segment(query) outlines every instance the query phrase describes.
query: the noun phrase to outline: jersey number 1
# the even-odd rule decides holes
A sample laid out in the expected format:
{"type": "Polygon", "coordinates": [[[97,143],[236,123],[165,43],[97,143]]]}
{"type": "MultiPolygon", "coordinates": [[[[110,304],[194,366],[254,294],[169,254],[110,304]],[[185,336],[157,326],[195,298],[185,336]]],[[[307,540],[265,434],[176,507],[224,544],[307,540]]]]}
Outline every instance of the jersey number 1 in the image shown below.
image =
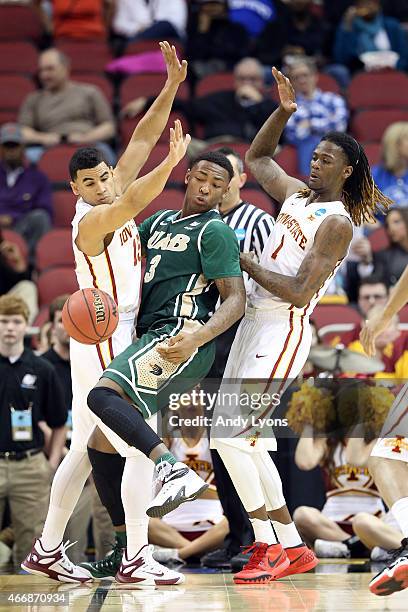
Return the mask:
{"type": "Polygon", "coordinates": [[[275,260],[277,257],[284,244],[284,240],[285,236],[283,235],[280,243],[273,253],[271,255],[271,259],[275,260]]]}

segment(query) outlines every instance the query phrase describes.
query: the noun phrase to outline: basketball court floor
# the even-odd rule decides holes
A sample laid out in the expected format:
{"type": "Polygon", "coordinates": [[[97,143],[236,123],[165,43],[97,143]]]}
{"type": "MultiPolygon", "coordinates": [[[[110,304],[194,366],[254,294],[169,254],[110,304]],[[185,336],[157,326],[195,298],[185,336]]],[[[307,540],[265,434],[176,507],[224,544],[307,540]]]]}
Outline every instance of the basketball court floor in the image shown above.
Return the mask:
{"type": "Polygon", "coordinates": [[[80,612],[230,612],[283,612],[296,611],[335,612],[408,611],[408,590],[386,597],[376,597],[369,592],[367,586],[373,573],[367,572],[364,562],[329,562],[319,565],[316,572],[284,579],[268,585],[233,585],[232,574],[197,570],[186,570],[186,582],[182,585],[151,590],[123,587],[106,580],[88,586],[63,584],[30,575],[0,575],[0,612],[67,612],[73,610],[80,612]]]}

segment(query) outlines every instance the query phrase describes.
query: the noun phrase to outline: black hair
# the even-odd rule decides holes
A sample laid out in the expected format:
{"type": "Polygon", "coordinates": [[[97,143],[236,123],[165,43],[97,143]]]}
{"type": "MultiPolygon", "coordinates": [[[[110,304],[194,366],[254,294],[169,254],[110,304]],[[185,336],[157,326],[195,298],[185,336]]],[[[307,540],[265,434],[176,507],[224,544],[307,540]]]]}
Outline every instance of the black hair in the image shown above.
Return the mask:
{"type": "Polygon", "coordinates": [[[218,165],[227,171],[229,175],[230,181],[234,175],[234,171],[231,163],[225,154],[215,151],[209,151],[211,152],[206,152],[199,155],[191,161],[190,168],[192,168],[201,161],[208,161],[218,165]]]}
{"type": "Polygon", "coordinates": [[[387,289],[387,294],[388,292],[388,285],[386,281],[382,275],[378,274],[373,274],[368,276],[361,279],[358,286],[359,291],[360,289],[363,285],[367,285],[384,284],[387,289]]]}
{"type": "Polygon", "coordinates": [[[392,202],[389,198],[384,195],[375,183],[371,173],[370,166],[367,157],[363,148],[352,136],[342,132],[331,131],[324,135],[321,140],[330,142],[340,147],[343,151],[348,162],[353,168],[352,174],[345,180],[343,191],[344,203],[355,225],[360,225],[367,221],[373,221],[376,213],[385,213],[392,202]]]}
{"type": "Polygon", "coordinates": [[[239,153],[235,150],[229,147],[224,146],[226,147],[221,147],[217,149],[216,148],[216,152],[220,153],[226,156],[234,156],[237,161],[238,169],[240,174],[244,172],[244,163],[242,158],[239,153]]]}
{"type": "Polygon", "coordinates": [[[91,147],[84,147],[77,150],[73,155],[69,163],[69,170],[70,176],[72,181],[75,181],[79,170],[82,170],[97,167],[100,163],[104,162],[109,165],[106,160],[103,154],[97,148],[91,147]]]}

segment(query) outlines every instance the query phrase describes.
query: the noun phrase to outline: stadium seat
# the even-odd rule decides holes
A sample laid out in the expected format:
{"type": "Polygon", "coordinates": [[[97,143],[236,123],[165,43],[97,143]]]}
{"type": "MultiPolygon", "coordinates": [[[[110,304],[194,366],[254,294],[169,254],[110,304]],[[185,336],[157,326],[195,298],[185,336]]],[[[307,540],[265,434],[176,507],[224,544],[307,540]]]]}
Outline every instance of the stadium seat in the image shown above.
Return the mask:
{"type": "Polygon", "coordinates": [[[74,267],[74,258],[72,246],[72,234],[69,228],[52,229],[48,232],[38,241],[36,251],[36,269],[40,272],[52,267],[59,266],[74,267]]]}
{"type": "Polygon", "coordinates": [[[319,333],[320,339],[326,343],[330,343],[333,337],[352,330],[353,326],[361,323],[361,317],[356,309],[348,305],[318,305],[315,309],[311,317],[319,333]]]}
{"type": "Polygon", "coordinates": [[[13,111],[17,112],[27,95],[34,91],[35,87],[33,82],[31,79],[21,75],[10,75],[0,74],[0,91],[2,92],[0,98],[0,109],[3,110],[13,111]]]}
{"type": "Polygon", "coordinates": [[[57,228],[70,228],[75,211],[75,205],[76,199],[71,190],[59,190],[53,192],[53,199],[54,221],[53,225],[57,228]]]}
{"type": "Polygon", "coordinates": [[[29,6],[13,6],[10,4],[4,5],[0,6],[0,40],[5,41],[32,41],[36,43],[40,42],[43,34],[43,27],[38,13],[29,6]]]}
{"type": "Polygon", "coordinates": [[[400,323],[407,324],[408,324],[408,305],[407,305],[403,307],[398,314],[398,315],[400,322],[400,323]]]}
{"type": "Polygon", "coordinates": [[[353,78],[348,88],[347,93],[348,101],[351,111],[366,109],[408,108],[408,76],[402,72],[396,71],[383,71],[385,72],[359,73],[353,78]]]}
{"type": "Polygon", "coordinates": [[[263,191],[261,189],[243,188],[241,191],[241,196],[242,200],[246,201],[256,206],[270,214],[275,217],[276,215],[276,209],[275,204],[271,198],[263,191]]]}
{"type": "MultiPolygon", "coordinates": [[[[341,95],[341,89],[337,81],[331,76],[327,74],[323,73],[319,73],[318,78],[317,87],[323,91],[327,91],[335,93],[341,95]]],[[[273,83],[270,90],[270,94],[273,99],[279,104],[279,95],[277,87],[275,83],[273,83]]]]}
{"type": "Polygon", "coordinates": [[[196,87],[195,93],[195,97],[200,97],[214,93],[219,91],[228,90],[234,89],[235,80],[233,72],[218,72],[220,73],[211,74],[202,78],[198,83],[196,87]]]}
{"type": "MultiPolygon", "coordinates": [[[[160,39],[153,39],[147,40],[141,40],[129,43],[124,51],[124,55],[134,55],[143,53],[147,52],[156,51],[160,49],[159,45],[160,39]]],[[[167,41],[176,48],[177,54],[179,58],[183,58],[184,54],[184,51],[182,46],[178,40],[171,40],[167,41]]]]}
{"type": "Polygon", "coordinates": [[[170,209],[177,210],[181,210],[185,193],[182,190],[178,189],[167,188],[144,209],[135,219],[135,220],[138,225],[144,220],[160,210],[165,210],[170,209]]]}
{"type": "Polygon", "coordinates": [[[38,53],[34,46],[27,42],[12,42],[0,42],[0,73],[16,74],[16,73],[33,75],[37,72],[38,53]]]}
{"type": "Polygon", "coordinates": [[[0,126],[4,124],[5,123],[12,122],[16,122],[17,120],[18,114],[18,110],[16,109],[14,110],[0,110],[0,126]]]}
{"type": "Polygon", "coordinates": [[[12,230],[6,229],[2,229],[1,234],[4,240],[14,243],[18,246],[25,260],[27,261],[28,251],[28,247],[24,237],[20,234],[12,230]]]}
{"type": "Polygon", "coordinates": [[[381,143],[374,142],[372,143],[364,143],[362,144],[371,167],[380,163],[381,159],[381,143]]]}
{"type": "Polygon", "coordinates": [[[73,145],[58,145],[45,151],[38,164],[39,169],[44,172],[52,183],[67,183],[69,180],[69,172],[68,167],[70,159],[78,147],[73,145]]]}
{"type": "Polygon", "coordinates": [[[87,72],[100,74],[104,73],[106,65],[110,62],[112,58],[110,50],[107,44],[101,41],[85,41],[83,42],[63,40],[57,42],[57,48],[68,56],[71,62],[71,70],[74,72],[87,72]]]}
{"type": "Polygon", "coordinates": [[[57,266],[46,270],[39,275],[37,283],[39,303],[40,308],[50,304],[52,300],[61,295],[67,293],[71,294],[78,290],[78,285],[74,269],[75,268],[63,266],[61,267],[57,266]]]}
{"type": "MultiPolygon", "coordinates": [[[[146,163],[139,174],[139,176],[143,176],[152,170],[164,160],[168,153],[169,149],[168,144],[158,143],[151,153],[146,163]]],[[[188,168],[188,161],[185,156],[174,169],[169,178],[169,183],[184,183],[185,175],[188,168]]]]}
{"type": "Polygon", "coordinates": [[[356,139],[367,142],[379,142],[381,139],[386,128],[391,124],[398,121],[408,121],[408,109],[400,109],[367,110],[356,113],[352,119],[351,124],[351,132],[356,139]]]}
{"type": "MultiPolygon", "coordinates": [[[[142,74],[129,76],[122,85],[120,93],[121,103],[122,107],[134,99],[140,97],[153,97],[157,96],[163,87],[166,77],[164,74],[150,73],[142,74]]],[[[176,97],[184,100],[188,100],[190,96],[189,87],[184,81],[179,87],[176,97]]]]}
{"type": "MultiPolygon", "coordinates": [[[[178,113],[171,113],[165,129],[160,136],[159,143],[169,143],[170,127],[174,127],[174,122],[177,118],[181,120],[183,127],[184,133],[190,133],[190,126],[186,118],[182,114],[177,112],[178,113]]],[[[120,124],[121,140],[122,148],[126,147],[131,137],[136,126],[142,115],[132,119],[123,119],[120,124]]],[[[160,159],[162,160],[169,150],[167,146],[165,155],[160,159]]],[[[152,155],[151,153],[150,158],[151,160],[152,155]]]]}
{"type": "Polygon", "coordinates": [[[112,107],[113,101],[113,88],[111,82],[106,78],[102,75],[90,73],[77,72],[73,72],[71,75],[72,80],[74,81],[88,84],[93,85],[99,88],[105,96],[112,107]]]}
{"type": "Polygon", "coordinates": [[[368,237],[373,253],[389,247],[389,240],[386,231],[384,227],[381,227],[374,230],[368,237]]]}
{"type": "Polygon", "coordinates": [[[284,169],[286,173],[292,176],[296,176],[298,173],[298,166],[297,153],[295,148],[289,145],[284,145],[281,149],[278,154],[274,156],[274,160],[284,169]]]}

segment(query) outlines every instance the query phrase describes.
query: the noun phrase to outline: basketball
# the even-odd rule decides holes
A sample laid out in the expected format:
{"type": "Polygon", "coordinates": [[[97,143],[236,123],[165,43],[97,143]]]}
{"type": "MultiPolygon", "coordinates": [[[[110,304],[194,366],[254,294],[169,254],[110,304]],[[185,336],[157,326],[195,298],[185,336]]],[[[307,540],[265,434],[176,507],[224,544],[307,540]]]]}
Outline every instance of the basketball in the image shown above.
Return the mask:
{"type": "Polygon", "coordinates": [[[96,288],[86,288],[77,291],[68,298],[64,305],[62,313],[62,321],[67,334],[78,342],[91,345],[97,344],[110,338],[117,328],[119,320],[119,314],[117,305],[113,299],[105,292],[96,288]]]}

